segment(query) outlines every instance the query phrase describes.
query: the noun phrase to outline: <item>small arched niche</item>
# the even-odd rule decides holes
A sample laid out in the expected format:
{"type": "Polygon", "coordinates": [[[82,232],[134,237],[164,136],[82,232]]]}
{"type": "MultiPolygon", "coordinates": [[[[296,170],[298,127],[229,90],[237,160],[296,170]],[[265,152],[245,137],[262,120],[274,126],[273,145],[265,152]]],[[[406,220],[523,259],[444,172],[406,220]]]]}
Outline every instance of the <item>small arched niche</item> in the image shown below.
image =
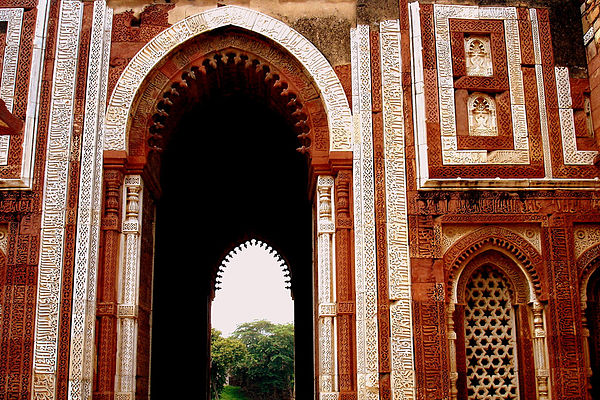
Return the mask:
{"type": "Polygon", "coordinates": [[[498,400],[538,398],[536,392],[543,396],[547,389],[547,384],[540,386],[537,376],[545,369],[546,358],[543,307],[536,297],[535,290],[526,272],[511,255],[488,245],[467,259],[453,284],[453,294],[448,314],[451,363],[451,399],[478,399],[482,398],[498,400]],[[541,346],[533,344],[537,338],[541,346]]]}
{"type": "Polygon", "coordinates": [[[489,36],[481,35],[470,35],[465,38],[466,73],[470,76],[477,76],[488,77],[493,76],[493,65],[491,53],[491,41],[489,36]]]}
{"type": "Polygon", "coordinates": [[[498,132],[496,110],[496,103],[494,98],[487,94],[479,92],[475,92],[468,97],[467,104],[469,131],[469,136],[497,136],[498,132]]]}

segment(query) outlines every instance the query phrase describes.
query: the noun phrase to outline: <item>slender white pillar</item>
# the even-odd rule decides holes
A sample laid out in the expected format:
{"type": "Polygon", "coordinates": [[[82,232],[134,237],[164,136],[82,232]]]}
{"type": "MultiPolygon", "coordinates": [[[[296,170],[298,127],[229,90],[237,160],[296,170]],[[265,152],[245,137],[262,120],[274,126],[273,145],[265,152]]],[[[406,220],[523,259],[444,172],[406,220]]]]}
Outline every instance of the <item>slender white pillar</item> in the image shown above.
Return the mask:
{"type": "Polygon", "coordinates": [[[119,292],[119,300],[117,308],[118,325],[117,338],[117,361],[118,359],[115,400],[133,400],[135,396],[137,347],[139,283],[141,237],[142,214],[143,182],[140,175],[126,175],[124,182],[124,206],[122,230],[122,238],[123,256],[120,267],[119,292]]]}
{"type": "Polygon", "coordinates": [[[317,284],[318,296],[318,332],[319,386],[319,399],[324,400],[338,400],[339,394],[336,369],[337,365],[335,331],[336,302],[335,297],[335,278],[334,274],[335,266],[333,239],[335,231],[335,223],[333,217],[333,199],[334,178],[330,176],[319,176],[317,183],[317,221],[318,280],[317,284]]]}

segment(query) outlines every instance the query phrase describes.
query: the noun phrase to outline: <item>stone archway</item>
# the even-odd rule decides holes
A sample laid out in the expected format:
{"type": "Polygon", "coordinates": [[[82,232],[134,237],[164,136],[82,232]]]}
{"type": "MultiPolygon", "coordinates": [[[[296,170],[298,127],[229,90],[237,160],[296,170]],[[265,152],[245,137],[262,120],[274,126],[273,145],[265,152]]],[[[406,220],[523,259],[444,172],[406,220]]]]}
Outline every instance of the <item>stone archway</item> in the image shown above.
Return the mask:
{"type": "MultiPolygon", "coordinates": [[[[306,164],[304,197],[310,199],[304,218],[315,231],[315,257],[311,260],[310,245],[306,252],[314,270],[315,285],[303,283],[312,281],[312,272],[297,274],[304,296],[303,338],[315,346],[316,357],[310,356],[302,367],[304,375],[303,393],[297,392],[298,398],[313,397],[313,379],[318,375],[317,392],[338,393],[335,372],[338,360],[334,345],[337,313],[331,283],[334,277],[333,236],[336,226],[332,208],[337,173],[351,168],[350,111],[340,83],[326,60],[308,41],[280,22],[256,12],[235,7],[222,7],[186,19],[161,33],[135,56],[117,83],[106,114],[105,167],[105,219],[102,262],[100,268],[97,340],[98,366],[95,379],[97,397],[106,396],[127,399],[146,395],[148,389],[152,311],[152,277],[154,265],[166,265],[164,254],[177,254],[175,241],[160,232],[164,225],[176,232],[177,227],[164,222],[182,216],[174,198],[180,196],[186,205],[193,207],[184,193],[191,189],[194,153],[171,154],[171,161],[164,161],[170,147],[195,148],[218,169],[216,151],[228,150],[226,141],[215,141],[218,129],[208,129],[188,143],[184,126],[190,131],[192,114],[216,102],[230,108],[232,98],[246,102],[252,97],[281,119],[281,136],[290,136],[297,143],[283,147],[304,154],[306,164]],[[183,159],[187,159],[180,188],[166,189],[177,176],[172,173],[162,176],[165,165],[177,165],[183,159]],[[156,209],[158,214],[157,233],[153,231],[156,209]],[[315,221],[310,216],[311,202],[315,212],[315,221]]],[[[194,393],[203,397],[207,395],[208,361],[201,356],[195,363],[198,388],[194,393]]],[[[189,207],[182,223],[203,226],[205,214],[191,213],[189,207]]],[[[216,272],[219,257],[208,254],[204,260],[208,276],[216,272]]],[[[223,249],[244,233],[233,228],[232,236],[218,239],[223,249]]],[[[210,297],[211,286],[198,287],[199,304],[210,297]]],[[[207,328],[198,335],[197,346],[208,346],[207,328]]],[[[211,174],[213,166],[203,165],[196,174],[211,174]]],[[[204,196],[210,196],[211,185],[202,185],[204,196]]],[[[346,323],[346,336],[353,336],[352,325],[346,323]]],[[[312,345],[303,345],[304,354],[312,354],[312,345]]],[[[179,257],[174,267],[186,265],[186,259],[179,257]]],[[[343,355],[351,361],[355,356],[351,350],[343,355]]],[[[237,224],[233,220],[226,223],[229,229],[237,224]]],[[[207,320],[203,310],[196,318],[207,320]]],[[[290,243],[282,243],[277,247],[290,248],[290,243]]],[[[180,238],[190,238],[189,230],[180,238]]],[[[221,114],[223,123],[231,122],[221,114]]],[[[270,155],[280,152],[272,147],[270,155]]],[[[205,224],[210,231],[216,225],[205,224]]],[[[294,180],[282,175],[281,179],[294,180]]],[[[188,247],[194,246],[186,239],[188,247]]]]}
{"type": "Polygon", "coordinates": [[[314,82],[322,98],[323,104],[327,112],[328,125],[331,132],[330,150],[335,151],[351,151],[352,136],[351,131],[351,112],[342,87],[334,71],[323,55],[305,38],[285,24],[273,18],[253,10],[232,6],[221,7],[191,16],[164,31],[147,44],[131,61],[125,69],[114,90],[107,110],[105,122],[105,150],[127,151],[129,130],[131,124],[130,113],[135,97],[147,76],[169,52],[186,41],[203,33],[227,26],[232,26],[256,33],[278,44],[300,63],[314,82]]]}

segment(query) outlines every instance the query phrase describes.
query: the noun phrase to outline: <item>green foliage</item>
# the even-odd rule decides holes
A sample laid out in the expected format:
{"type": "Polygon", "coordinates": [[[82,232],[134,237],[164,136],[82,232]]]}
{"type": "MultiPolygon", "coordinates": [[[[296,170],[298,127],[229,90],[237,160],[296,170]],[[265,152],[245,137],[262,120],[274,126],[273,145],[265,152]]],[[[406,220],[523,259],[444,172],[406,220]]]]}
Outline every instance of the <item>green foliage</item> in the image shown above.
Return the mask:
{"type": "Polygon", "coordinates": [[[282,325],[277,325],[265,320],[243,323],[233,332],[233,337],[245,344],[248,353],[244,363],[239,364],[234,373],[244,389],[251,398],[262,399],[287,399],[291,398],[293,390],[294,362],[294,329],[292,324],[282,325]]]}
{"type": "Polygon", "coordinates": [[[232,371],[242,364],[247,356],[246,345],[236,338],[223,338],[220,331],[212,329],[211,338],[211,399],[217,399],[225,384],[227,376],[231,375],[232,371]]]}
{"type": "Polygon", "coordinates": [[[245,396],[240,387],[236,386],[225,386],[219,397],[219,400],[247,400],[249,399],[245,396]]]}

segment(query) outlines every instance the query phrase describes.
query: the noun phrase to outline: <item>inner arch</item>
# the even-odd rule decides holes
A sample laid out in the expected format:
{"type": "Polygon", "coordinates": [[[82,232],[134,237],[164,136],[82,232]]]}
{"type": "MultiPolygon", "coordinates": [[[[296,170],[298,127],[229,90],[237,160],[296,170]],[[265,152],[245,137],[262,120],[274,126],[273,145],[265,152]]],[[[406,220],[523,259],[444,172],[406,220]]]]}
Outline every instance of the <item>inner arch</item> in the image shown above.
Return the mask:
{"type": "Polygon", "coordinates": [[[272,256],[274,260],[279,266],[283,270],[285,279],[286,289],[291,289],[291,270],[288,263],[280,252],[279,252],[267,243],[259,239],[253,238],[240,243],[227,252],[225,256],[224,256],[216,274],[216,278],[214,284],[215,291],[221,289],[220,280],[222,277],[225,270],[234,257],[239,256],[247,249],[250,247],[257,247],[264,250],[267,253],[272,256]]]}
{"type": "Polygon", "coordinates": [[[211,304],[211,314],[212,328],[221,331],[223,336],[228,337],[240,324],[259,320],[267,320],[275,324],[288,324],[293,322],[293,298],[291,294],[291,280],[290,268],[280,253],[261,240],[252,239],[238,245],[229,252],[219,267],[215,281],[215,294],[211,304]]]}

